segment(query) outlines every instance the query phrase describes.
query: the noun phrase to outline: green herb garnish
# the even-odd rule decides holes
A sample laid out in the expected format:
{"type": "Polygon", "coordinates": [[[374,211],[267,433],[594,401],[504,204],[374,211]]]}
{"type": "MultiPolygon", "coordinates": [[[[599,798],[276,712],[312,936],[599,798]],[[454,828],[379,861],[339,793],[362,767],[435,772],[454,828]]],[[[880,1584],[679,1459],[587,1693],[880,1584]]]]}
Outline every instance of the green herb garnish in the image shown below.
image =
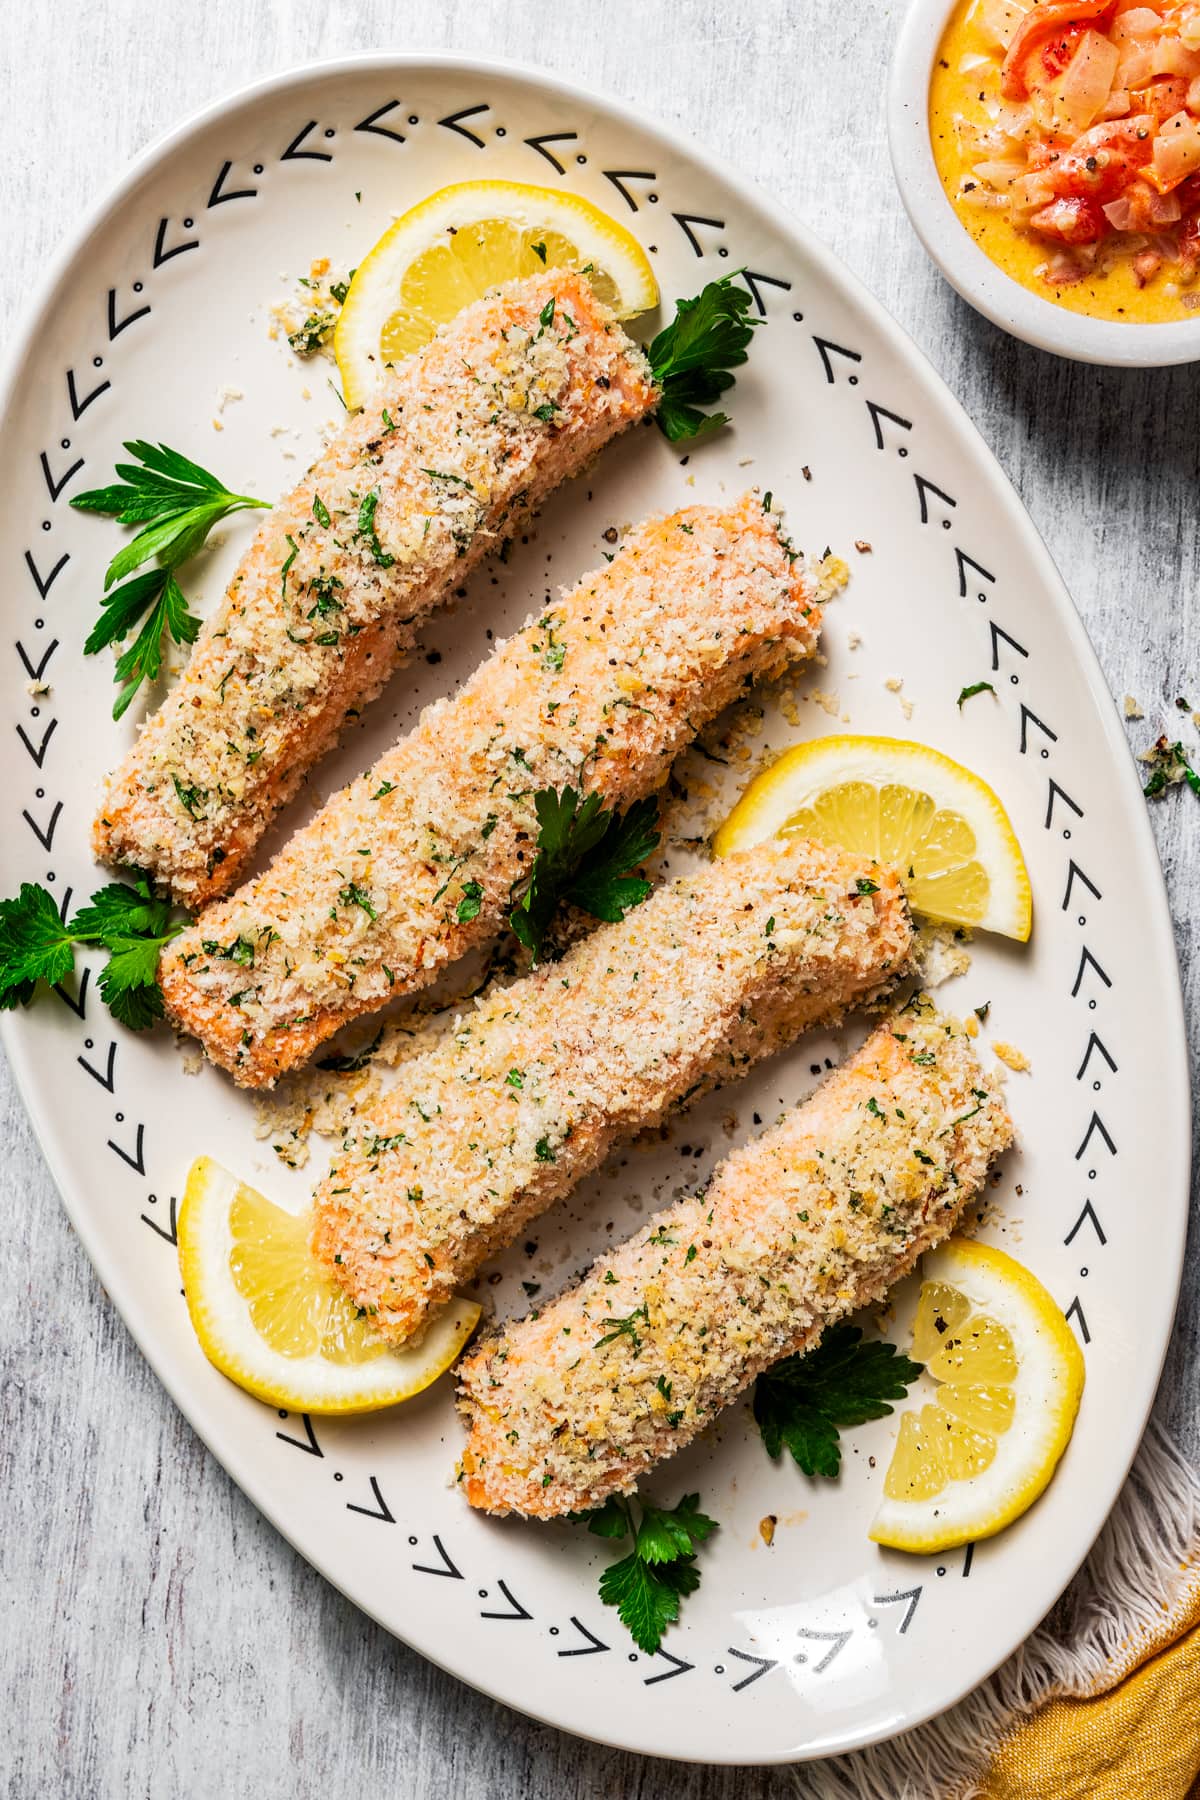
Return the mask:
{"type": "Polygon", "coordinates": [[[994,695],[996,690],[993,684],[987,681],[978,681],[961,689],[956,705],[960,711],[967,700],[983,692],[990,692],[994,695]]]}
{"type": "Polygon", "coordinates": [[[1200,795],[1200,776],[1193,768],[1180,742],[1170,743],[1165,735],[1159,737],[1154,746],[1139,759],[1152,771],[1144,787],[1146,797],[1158,797],[1169,787],[1185,780],[1193,793],[1200,795]]]}
{"type": "Polygon", "coordinates": [[[338,903],[343,906],[356,906],[365,912],[373,922],[378,916],[368,893],[359,885],[353,882],[345,882],[338,892],[338,903]]]}
{"type": "Polygon", "coordinates": [[[699,1494],[685,1495],[674,1509],[661,1509],[642,1502],[640,1522],[635,1522],[632,1500],[612,1496],[595,1513],[580,1515],[594,1535],[616,1541],[633,1538],[633,1551],[602,1571],[598,1588],[604,1604],[614,1606],[637,1646],[649,1656],[658,1651],[667,1628],[678,1620],[681,1600],[700,1586],[700,1571],[696,1564],[696,1549],[719,1528],[716,1522],[699,1511],[699,1494]]]}
{"type": "Polygon", "coordinates": [[[643,862],[658,845],[657,804],[652,797],[635,803],[622,816],[604,809],[601,795],[594,791],[581,801],[577,790],[567,787],[561,790],[541,789],[533,796],[538,823],[537,853],[526,890],[511,911],[509,922],[516,936],[538,960],[550,922],[560,904],[570,902],[598,919],[615,923],[648,896],[652,884],[629,873],[643,862]]]}
{"type": "Polygon", "coordinates": [[[76,495],[70,503],[75,509],[105,514],[142,529],[111,560],[105,576],[101,615],[84,643],[87,656],[124,638],[143,620],[135,640],[119,655],[114,676],[120,690],[113,708],[114,719],[122,716],[144,680],[156,680],[162,668],[162,639],[165,631],[180,645],[194,642],[200,622],[191,612],[173,573],[199,550],[216,522],[236,510],[266,508],[269,502],[230,492],[213,474],[166,446],[131,439],[123,447],[137,462],[116,464],[117,482],[76,495]],[[156,566],[134,577],[133,571],[152,561],[156,566]]]}
{"type": "Polygon", "coordinates": [[[0,902],[0,1011],[33,1003],[40,981],[52,985],[61,982],[74,968],[76,944],[101,945],[110,957],[99,977],[99,987],[106,1006],[120,1022],[136,1030],[147,1028],[163,1015],[163,997],[156,978],[160,950],[186,926],[186,918],[172,919],[173,905],[154,898],[147,878],[138,875],[132,885],[119,882],[105,886],[68,922],[61,918],[53,896],[39,884],[23,883],[18,898],[0,902]]]}
{"type": "Polygon", "coordinates": [[[208,790],[201,788],[196,784],[186,785],[181,782],[177,774],[172,773],[172,780],[179,802],[191,819],[198,820],[203,817],[203,806],[208,797],[208,790]]]}
{"type": "Polygon", "coordinates": [[[380,497],[380,490],[376,488],[363,497],[360,505],[355,536],[366,543],[376,564],[384,569],[392,566],[395,560],[394,555],[384,551],[379,539],[375,524],[375,516],[380,497]]]}
{"type": "Polygon", "coordinates": [[[839,1429],[888,1415],[923,1369],[884,1340],[863,1341],[859,1328],[843,1323],[828,1327],[817,1346],[806,1354],[787,1357],[759,1376],[754,1388],[753,1413],[768,1454],[776,1459],[785,1447],[806,1475],[837,1476],[840,1466],[839,1429]]]}
{"type": "Polygon", "coordinates": [[[708,284],[697,297],[677,302],[675,320],[652,341],[646,353],[662,396],[657,412],[657,422],[666,437],[673,442],[709,434],[728,422],[726,414],[702,411],[734,384],[733,369],[745,363],[756,320],[747,316],[752,297],[745,288],[735,286],[733,274],[708,284]]]}
{"type": "Polygon", "coordinates": [[[308,315],[301,325],[288,335],[288,344],[296,355],[302,358],[312,357],[328,341],[337,323],[337,313],[314,311],[308,315]]]}
{"type": "Polygon", "coordinates": [[[637,1321],[648,1317],[645,1305],[634,1309],[627,1317],[614,1319],[612,1328],[595,1341],[594,1348],[603,1347],[623,1337],[629,1337],[635,1357],[641,1350],[641,1338],[637,1329],[637,1321]]]}
{"type": "Polygon", "coordinates": [[[477,917],[481,909],[484,891],[480,883],[473,880],[462,883],[462,896],[457,904],[456,915],[458,922],[465,923],[472,921],[477,917]]]}

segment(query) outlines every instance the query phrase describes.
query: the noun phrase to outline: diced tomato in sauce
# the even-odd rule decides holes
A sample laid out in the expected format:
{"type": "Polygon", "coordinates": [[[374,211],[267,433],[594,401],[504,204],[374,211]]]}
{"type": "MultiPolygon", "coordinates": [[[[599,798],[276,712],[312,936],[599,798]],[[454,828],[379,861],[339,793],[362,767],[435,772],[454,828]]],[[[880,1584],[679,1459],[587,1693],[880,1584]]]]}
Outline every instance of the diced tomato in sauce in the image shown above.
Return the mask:
{"type": "Polygon", "coordinates": [[[1033,215],[1031,224],[1044,235],[1057,238],[1071,245],[1087,245],[1099,242],[1106,235],[1107,223],[1097,203],[1081,198],[1059,198],[1033,215]]]}
{"type": "Polygon", "coordinates": [[[1027,61],[1044,38],[1049,40],[1042,49],[1040,62],[1046,73],[1052,77],[1064,69],[1079,38],[1090,23],[1095,22],[1096,28],[1108,23],[1116,9],[1117,0],[1047,0],[1031,8],[1012,39],[1001,71],[1001,91],[1008,99],[1022,99],[1028,96],[1027,61]],[[1057,58],[1069,44],[1062,63],[1056,66],[1057,58]]]}
{"type": "Polygon", "coordinates": [[[1056,195],[1090,199],[1101,205],[1119,196],[1131,185],[1140,169],[1149,163],[1152,153],[1152,139],[1149,131],[1129,128],[1132,122],[1123,122],[1095,127],[1080,137],[1072,148],[1060,150],[1050,146],[1042,147],[1036,165],[1031,156],[1031,165],[1044,170],[1046,181],[1056,195]]]}
{"type": "MultiPolygon", "coordinates": [[[[1089,27],[1085,22],[1075,21],[1059,31],[1036,52],[1030,54],[1039,56],[1042,70],[1045,78],[1053,80],[1062,74],[1070,62],[1081,38],[1089,27]]],[[[1026,86],[1031,85],[1026,74],[1026,86]]]]}
{"type": "Polygon", "coordinates": [[[1063,247],[1046,280],[1070,279],[1071,249],[1078,249],[1075,266],[1091,267],[1097,246],[1106,241],[1129,242],[1138,281],[1151,280],[1165,263],[1175,261],[1184,280],[1200,273],[1200,173],[1185,174],[1200,126],[1200,77],[1192,60],[1198,55],[1197,0],[1141,0],[1012,0],[1025,13],[1000,54],[999,90],[1007,103],[993,129],[980,132],[981,175],[986,186],[991,167],[1004,174],[991,180],[1012,210],[1013,222],[1063,247]]]}

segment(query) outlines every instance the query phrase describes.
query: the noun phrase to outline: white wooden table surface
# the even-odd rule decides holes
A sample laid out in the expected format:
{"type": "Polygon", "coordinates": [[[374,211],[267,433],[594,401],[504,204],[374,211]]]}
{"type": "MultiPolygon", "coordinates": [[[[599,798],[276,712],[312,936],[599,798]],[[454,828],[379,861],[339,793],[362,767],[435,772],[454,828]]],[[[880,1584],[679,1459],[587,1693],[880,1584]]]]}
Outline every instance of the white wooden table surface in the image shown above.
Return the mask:
{"type": "MultiPolygon", "coordinates": [[[[961,304],[928,264],[899,205],[886,153],[881,95],[900,6],[848,0],[442,0],[441,7],[372,0],[8,0],[0,65],[0,214],[4,239],[0,307],[5,337],[61,237],[141,147],[204,103],[252,79],[310,59],[366,49],[447,49],[538,63],[632,102],[698,139],[786,202],[868,282],[945,375],[1012,477],[1066,576],[1116,695],[1135,694],[1148,716],[1130,731],[1137,748],[1166,726],[1196,743],[1175,696],[1200,704],[1200,532],[1197,527],[1200,368],[1136,374],[1062,363],[1008,340],[961,304]]],[[[141,1359],[73,1237],[7,1071],[0,1065],[3,1158],[0,1599],[0,1779],[9,1795],[198,1797],[411,1794],[426,1800],[671,1796],[749,1800],[792,1790],[783,1772],[668,1768],[584,1744],[506,1712],[391,1640],[300,1561],[202,1448],[141,1359]]],[[[1195,1047],[1200,971],[1200,812],[1185,789],[1155,807],[1195,1047]]],[[[1200,1245],[1196,1233],[1159,1412],[1200,1464],[1200,1245]]],[[[1130,1192],[1128,1205],[1152,1208],[1153,1196],[1130,1192]]]]}

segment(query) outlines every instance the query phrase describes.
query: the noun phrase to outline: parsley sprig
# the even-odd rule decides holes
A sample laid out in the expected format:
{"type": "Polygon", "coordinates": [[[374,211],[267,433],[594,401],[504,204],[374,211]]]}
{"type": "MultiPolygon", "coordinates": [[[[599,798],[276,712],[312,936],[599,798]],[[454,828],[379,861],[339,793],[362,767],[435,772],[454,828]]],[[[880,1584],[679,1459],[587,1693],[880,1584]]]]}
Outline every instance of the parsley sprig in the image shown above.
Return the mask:
{"type": "Polygon", "coordinates": [[[631,874],[658,846],[657,803],[652,797],[637,802],[620,815],[604,808],[601,793],[594,791],[581,800],[578,791],[568,786],[559,791],[541,788],[533,797],[538,824],[537,853],[526,889],[510,913],[509,925],[521,943],[539,959],[550,922],[561,903],[570,902],[602,921],[617,922],[649,895],[651,883],[631,874]]]}
{"type": "Polygon", "coordinates": [[[632,1500],[611,1496],[599,1510],[584,1516],[592,1534],[612,1540],[633,1539],[632,1552],[607,1567],[600,1576],[599,1593],[604,1604],[614,1606],[638,1647],[648,1654],[657,1652],[666,1629],[678,1620],[682,1598],[696,1590],[702,1577],[694,1553],[718,1528],[718,1523],[699,1511],[699,1494],[685,1495],[674,1509],[661,1509],[642,1501],[640,1522],[635,1522],[632,1500]]]}
{"type": "Polygon", "coordinates": [[[843,1323],[830,1326],[812,1351],[783,1359],[758,1377],[753,1395],[753,1413],[768,1454],[776,1459],[786,1447],[805,1474],[836,1477],[841,1464],[840,1429],[891,1414],[893,1401],[905,1398],[908,1386],[921,1374],[923,1366],[898,1352],[892,1344],[878,1340],[863,1342],[861,1329],[843,1323]]]}
{"type": "Polygon", "coordinates": [[[163,1016],[163,997],[156,978],[160,950],[185,927],[186,919],[174,918],[171,903],[154,898],[147,879],[137,875],[132,885],[117,881],[97,891],[69,922],[63,918],[51,893],[39,884],[23,883],[18,898],[0,901],[0,1011],[31,1005],[41,981],[53,986],[73,971],[76,945],[100,945],[110,953],[98,979],[102,997],[117,1020],[135,1030],[146,1029],[163,1016]]]}
{"type": "Polygon", "coordinates": [[[655,380],[662,392],[656,421],[666,437],[673,442],[709,434],[728,422],[724,412],[707,413],[700,409],[712,405],[734,382],[733,369],[745,363],[756,320],[747,316],[752,297],[746,288],[735,286],[733,273],[707,285],[696,298],[678,301],[675,319],[652,341],[646,352],[655,380]]]}
{"type": "Polygon", "coordinates": [[[1143,790],[1146,797],[1155,798],[1163,794],[1169,787],[1185,780],[1194,794],[1200,794],[1200,775],[1193,767],[1181,742],[1170,742],[1164,734],[1160,736],[1152,748],[1141,756],[1141,760],[1151,772],[1143,790]]]}
{"type": "Polygon", "coordinates": [[[92,655],[111,643],[125,640],[141,620],[141,629],[119,656],[114,674],[119,690],[112,716],[120,719],[144,680],[155,681],[161,670],[164,631],[180,645],[194,642],[201,622],[190,611],[174,572],[199,550],[216,522],[234,511],[268,507],[267,501],[230,492],[214,475],[165,445],[132,439],[123,446],[136,462],[116,464],[117,482],[73,497],[73,508],[114,516],[120,523],[141,527],[113,558],[106,572],[101,615],[84,644],[85,654],[92,655]],[[155,565],[138,576],[132,573],[149,562],[155,565]]]}

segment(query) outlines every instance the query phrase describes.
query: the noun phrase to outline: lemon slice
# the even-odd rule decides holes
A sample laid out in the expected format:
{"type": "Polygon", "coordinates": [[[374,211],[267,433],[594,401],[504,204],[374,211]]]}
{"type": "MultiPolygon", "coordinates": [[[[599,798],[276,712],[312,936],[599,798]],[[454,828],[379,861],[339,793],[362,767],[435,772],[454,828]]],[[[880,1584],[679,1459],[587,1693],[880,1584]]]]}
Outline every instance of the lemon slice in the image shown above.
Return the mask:
{"type": "Polygon", "coordinates": [[[207,1358],[240,1387],[274,1405],[317,1414],[366,1412],[393,1405],[422,1391],[452,1364],[479,1320],[480,1306],[459,1299],[448,1303],[415,1345],[392,1349],[374,1333],[351,1301],[323,1274],[309,1250],[309,1216],[287,1213],[209,1158],[201,1157],[191,1166],[176,1226],[184,1288],[193,1325],[207,1358]]]}
{"type": "Polygon", "coordinates": [[[1047,1486],[1073,1431],[1085,1375],[1083,1355],[1060,1309],[1035,1276],[1003,1251],[956,1237],[925,1257],[911,1353],[939,1385],[934,1400],[903,1414],[881,1504],[869,1533],[877,1543],[899,1549],[932,1554],[997,1533],[1027,1510],[1047,1486]]]}
{"type": "Polygon", "coordinates": [[[358,266],[339,317],[334,342],[345,398],[351,408],[361,406],[386,369],[421,347],[461,309],[501,283],[553,267],[590,268],[589,279],[599,298],[623,319],[656,306],[659,292],[651,265],[637,240],[622,226],[583,198],[556,190],[505,181],[477,181],[443,188],[402,215],[382,236],[358,266]]]}
{"type": "Polygon", "coordinates": [[[981,778],[928,745],[883,737],[835,735],[796,746],[785,753],[752,783],[713,840],[717,856],[749,847],[774,835],[800,835],[873,858],[900,870],[912,908],[930,918],[1028,940],[1031,928],[1031,888],[1020,846],[999,798],[981,778]]]}

